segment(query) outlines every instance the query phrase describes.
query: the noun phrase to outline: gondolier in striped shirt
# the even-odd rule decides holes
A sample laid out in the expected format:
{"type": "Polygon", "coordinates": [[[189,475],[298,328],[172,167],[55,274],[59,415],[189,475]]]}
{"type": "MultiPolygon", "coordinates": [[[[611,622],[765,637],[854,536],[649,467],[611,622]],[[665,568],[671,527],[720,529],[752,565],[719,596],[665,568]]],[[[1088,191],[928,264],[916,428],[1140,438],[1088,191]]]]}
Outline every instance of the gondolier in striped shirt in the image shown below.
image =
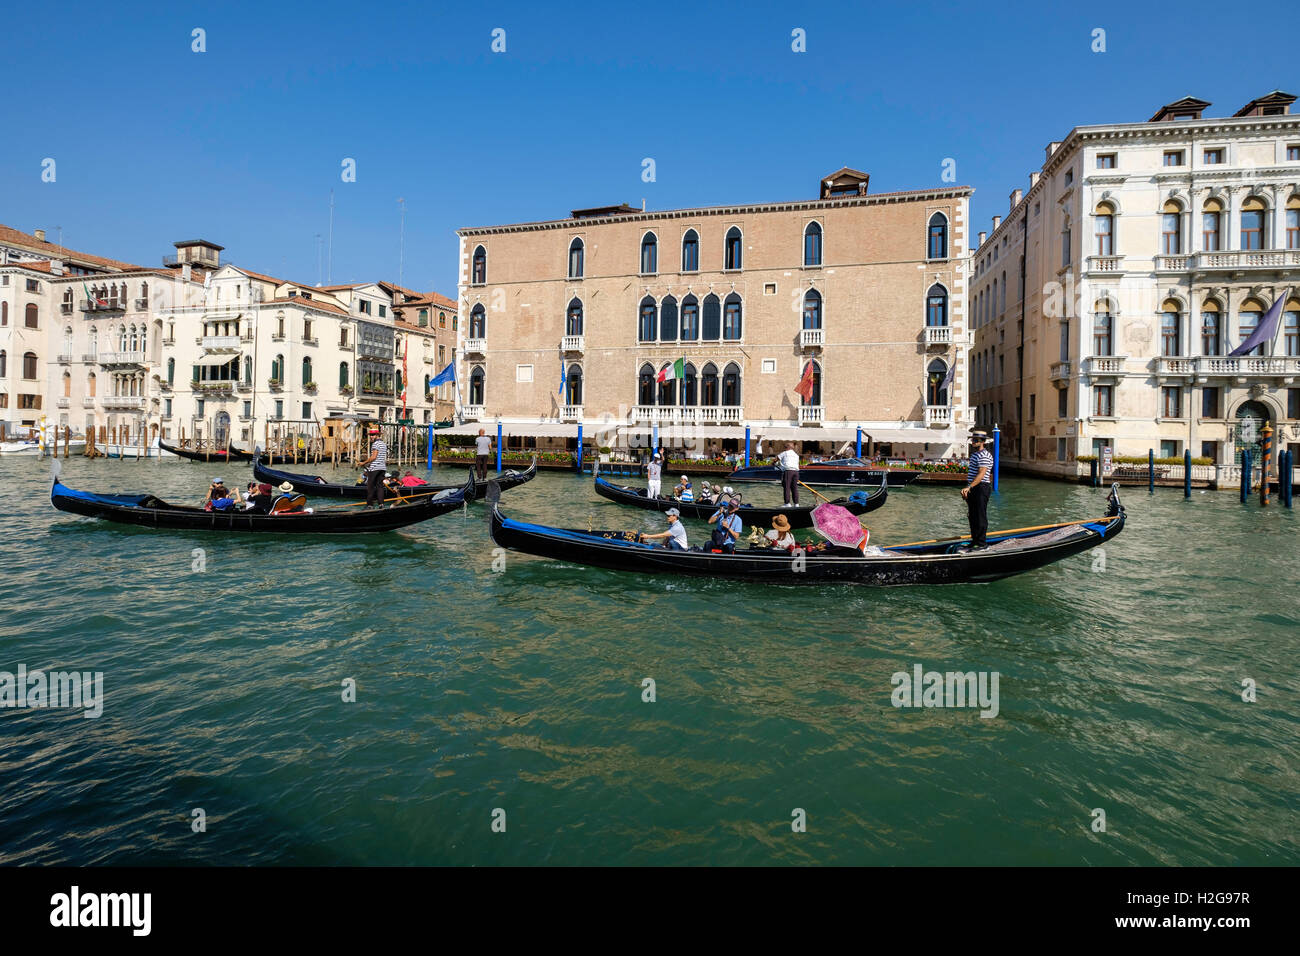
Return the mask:
{"type": "Polygon", "coordinates": [[[980,549],[986,547],[987,521],[987,505],[990,497],[993,462],[992,454],[984,448],[987,438],[986,432],[977,429],[970,437],[970,453],[966,484],[961,490],[961,494],[967,501],[970,532],[970,549],[980,549]]]}
{"type": "Polygon", "coordinates": [[[384,478],[386,474],[387,456],[387,448],[378,428],[373,428],[369,431],[372,441],[370,457],[361,464],[366,482],[366,507],[382,505],[384,497],[384,478]]]}

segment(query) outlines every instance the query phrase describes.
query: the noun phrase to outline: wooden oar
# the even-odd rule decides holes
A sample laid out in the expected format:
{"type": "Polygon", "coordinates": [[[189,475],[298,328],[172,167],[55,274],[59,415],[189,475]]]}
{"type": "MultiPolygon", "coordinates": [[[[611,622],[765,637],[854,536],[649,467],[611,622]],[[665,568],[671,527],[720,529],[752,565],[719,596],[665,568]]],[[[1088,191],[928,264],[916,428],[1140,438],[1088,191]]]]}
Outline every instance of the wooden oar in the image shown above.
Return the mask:
{"type": "Polygon", "coordinates": [[[821,498],[824,502],[831,503],[830,499],[816,491],[815,489],[800,480],[798,483],[814,493],[817,497],[821,498]]]}
{"type": "MultiPolygon", "coordinates": [[[[1074,521],[990,532],[987,537],[1000,537],[1012,534],[1065,527],[1088,523],[1111,522],[1118,516],[1109,516],[1098,519],[1082,519],[1074,521]]],[[[894,548],[969,540],[970,534],[948,538],[909,542],[904,544],[891,544],[883,547],[894,548]]]]}

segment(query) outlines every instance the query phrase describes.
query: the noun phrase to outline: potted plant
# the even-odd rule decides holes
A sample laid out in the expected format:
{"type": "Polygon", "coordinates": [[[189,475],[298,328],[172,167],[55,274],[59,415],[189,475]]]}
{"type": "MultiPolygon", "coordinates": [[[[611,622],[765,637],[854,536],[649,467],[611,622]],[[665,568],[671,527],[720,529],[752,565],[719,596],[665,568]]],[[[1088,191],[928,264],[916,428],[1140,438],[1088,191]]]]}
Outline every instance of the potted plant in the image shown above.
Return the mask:
{"type": "Polygon", "coordinates": [[[353,387],[349,385],[342,385],[339,389],[340,394],[345,395],[349,395],[353,394],[353,387]]]}

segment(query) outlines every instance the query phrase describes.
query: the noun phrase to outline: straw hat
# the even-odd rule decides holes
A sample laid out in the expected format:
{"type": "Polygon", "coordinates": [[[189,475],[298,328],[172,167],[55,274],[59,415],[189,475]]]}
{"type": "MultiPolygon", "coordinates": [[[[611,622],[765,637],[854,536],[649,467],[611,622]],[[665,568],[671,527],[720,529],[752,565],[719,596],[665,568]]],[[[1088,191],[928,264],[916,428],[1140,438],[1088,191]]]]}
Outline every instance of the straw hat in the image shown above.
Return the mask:
{"type": "Polygon", "coordinates": [[[779,514],[772,520],[772,525],[773,529],[783,533],[790,531],[790,523],[785,515],[779,514]]]}
{"type": "Polygon", "coordinates": [[[294,487],[291,482],[285,481],[279,487],[278,485],[279,490],[286,493],[290,493],[294,491],[294,487]]]}

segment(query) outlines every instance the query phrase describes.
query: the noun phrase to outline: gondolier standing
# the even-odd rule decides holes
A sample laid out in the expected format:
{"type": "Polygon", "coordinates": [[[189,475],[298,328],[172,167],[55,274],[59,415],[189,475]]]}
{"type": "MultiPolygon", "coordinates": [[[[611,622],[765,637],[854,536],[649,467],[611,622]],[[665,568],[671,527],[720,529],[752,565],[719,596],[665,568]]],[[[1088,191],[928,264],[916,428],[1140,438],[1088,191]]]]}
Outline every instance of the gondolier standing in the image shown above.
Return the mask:
{"type": "Polygon", "coordinates": [[[661,456],[657,451],[647,467],[647,498],[653,499],[659,496],[661,492],[661,481],[662,471],[661,456]]]}
{"type": "Polygon", "coordinates": [[[795,450],[793,443],[787,443],[785,449],[778,457],[782,472],[782,479],[784,502],[786,506],[799,504],[799,473],[800,463],[799,456],[795,450]]]}
{"type": "Polygon", "coordinates": [[[368,432],[372,439],[371,454],[362,465],[366,483],[366,508],[375,505],[382,505],[384,496],[383,481],[386,473],[387,455],[387,448],[378,428],[373,428],[368,432]]]}
{"type": "Polygon", "coordinates": [[[476,440],[475,466],[478,480],[485,481],[486,479],[492,452],[492,441],[486,434],[484,429],[480,428],[476,440]]]}
{"type": "Polygon", "coordinates": [[[991,492],[991,477],[994,457],[984,447],[987,437],[985,432],[977,430],[970,437],[971,450],[967,475],[967,485],[961,489],[961,494],[967,501],[970,532],[970,549],[986,548],[987,518],[987,506],[991,492]]]}

